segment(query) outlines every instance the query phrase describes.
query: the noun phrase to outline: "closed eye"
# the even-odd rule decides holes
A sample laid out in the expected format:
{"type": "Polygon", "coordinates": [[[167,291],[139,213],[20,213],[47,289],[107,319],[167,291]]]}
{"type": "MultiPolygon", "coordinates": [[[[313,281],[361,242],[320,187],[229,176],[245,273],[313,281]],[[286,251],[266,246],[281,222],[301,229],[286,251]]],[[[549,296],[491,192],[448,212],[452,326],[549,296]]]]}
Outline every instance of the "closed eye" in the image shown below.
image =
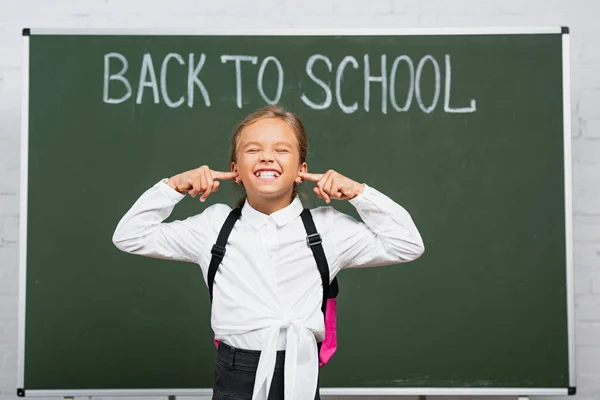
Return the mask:
{"type": "Polygon", "coordinates": [[[245,151],[248,153],[254,153],[259,151],[259,150],[255,148],[251,148],[245,151]]]}
{"type": "Polygon", "coordinates": [[[286,149],[277,149],[276,151],[280,153],[285,153],[290,152],[286,149]]]}

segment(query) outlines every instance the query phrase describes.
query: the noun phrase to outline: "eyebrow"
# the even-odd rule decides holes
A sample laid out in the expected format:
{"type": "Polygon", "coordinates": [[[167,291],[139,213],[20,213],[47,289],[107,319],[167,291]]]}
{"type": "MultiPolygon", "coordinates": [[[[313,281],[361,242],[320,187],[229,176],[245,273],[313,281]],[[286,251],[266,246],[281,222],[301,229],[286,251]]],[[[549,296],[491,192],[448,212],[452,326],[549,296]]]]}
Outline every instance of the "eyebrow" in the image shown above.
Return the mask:
{"type": "MultiPolygon", "coordinates": [[[[279,146],[283,145],[290,148],[293,146],[288,142],[283,141],[273,142],[273,146],[279,146]]],[[[253,141],[245,144],[244,144],[243,148],[247,148],[249,146],[253,145],[262,146],[262,144],[258,142],[253,141]]]]}

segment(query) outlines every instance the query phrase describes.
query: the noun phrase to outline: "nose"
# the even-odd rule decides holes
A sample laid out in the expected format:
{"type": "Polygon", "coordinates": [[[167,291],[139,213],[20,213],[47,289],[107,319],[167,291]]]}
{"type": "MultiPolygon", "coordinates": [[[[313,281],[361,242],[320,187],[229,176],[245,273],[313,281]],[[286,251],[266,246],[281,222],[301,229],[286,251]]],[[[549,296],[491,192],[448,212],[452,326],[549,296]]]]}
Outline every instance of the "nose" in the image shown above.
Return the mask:
{"type": "Polygon", "coordinates": [[[274,160],[273,154],[271,151],[267,150],[263,150],[260,155],[260,161],[263,162],[273,162],[274,160]]]}

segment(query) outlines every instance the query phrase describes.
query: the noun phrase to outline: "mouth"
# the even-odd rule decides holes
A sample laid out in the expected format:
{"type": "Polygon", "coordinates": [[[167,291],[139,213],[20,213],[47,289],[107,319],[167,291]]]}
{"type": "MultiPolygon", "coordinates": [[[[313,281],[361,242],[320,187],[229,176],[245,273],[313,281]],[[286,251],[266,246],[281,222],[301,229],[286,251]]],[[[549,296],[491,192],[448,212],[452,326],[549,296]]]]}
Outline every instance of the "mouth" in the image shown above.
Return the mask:
{"type": "Polygon", "coordinates": [[[280,177],[280,172],[275,170],[269,170],[263,169],[255,172],[254,174],[256,178],[262,181],[273,181],[280,177]]]}

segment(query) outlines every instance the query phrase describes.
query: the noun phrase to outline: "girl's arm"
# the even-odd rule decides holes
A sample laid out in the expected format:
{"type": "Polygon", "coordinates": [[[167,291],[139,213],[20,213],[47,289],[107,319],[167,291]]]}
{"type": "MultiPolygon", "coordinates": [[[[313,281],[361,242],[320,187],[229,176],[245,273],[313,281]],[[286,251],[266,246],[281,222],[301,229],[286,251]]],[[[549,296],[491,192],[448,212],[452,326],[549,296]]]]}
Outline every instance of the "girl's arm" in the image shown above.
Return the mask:
{"type": "Polygon", "coordinates": [[[313,191],[328,203],[333,199],[348,200],[353,204],[364,222],[358,222],[354,218],[329,207],[325,217],[328,237],[335,245],[338,254],[337,265],[339,269],[362,267],[381,266],[412,261],[420,257],[424,251],[424,245],[420,234],[408,212],[401,206],[385,195],[370,187],[352,180],[330,169],[326,174],[299,173],[300,177],[317,183],[313,191]]]}
{"type": "Polygon", "coordinates": [[[420,257],[424,251],[424,244],[422,238],[409,213],[401,206],[385,195],[370,187],[365,185],[364,192],[350,200],[364,222],[359,222],[345,214],[335,211],[332,220],[332,230],[338,253],[340,269],[347,268],[382,266],[413,261],[420,257]]]}
{"type": "Polygon", "coordinates": [[[216,205],[208,208],[201,213],[181,221],[175,221],[168,223],[163,223],[170,215],[175,205],[184,198],[186,193],[193,196],[200,194],[200,200],[204,201],[210,194],[218,189],[220,180],[235,179],[236,173],[213,171],[206,166],[202,167],[179,174],[169,179],[161,181],[145,192],[135,203],[118,224],[113,235],[113,242],[120,250],[130,253],[152,257],[200,263],[200,258],[205,256],[209,251],[216,234],[211,223],[214,214],[226,214],[231,210],[226,205],[216,205]]]}
{"type": "Polygon", "coordinates": [[[199,262],[199,249],[204,248],[203,243],[207,241],[206,234],[212,230],[209,223],[209,208],[200,214],[191,217],[185,220],[163,223],[171,214],[176,204],[184,198],[185,194],[178,192],[166,184],[165,179],[146,191],[133,205],[118,223],[112,239],[115,246],[124,252],[158,258],[192,262],[199,262]]]}

